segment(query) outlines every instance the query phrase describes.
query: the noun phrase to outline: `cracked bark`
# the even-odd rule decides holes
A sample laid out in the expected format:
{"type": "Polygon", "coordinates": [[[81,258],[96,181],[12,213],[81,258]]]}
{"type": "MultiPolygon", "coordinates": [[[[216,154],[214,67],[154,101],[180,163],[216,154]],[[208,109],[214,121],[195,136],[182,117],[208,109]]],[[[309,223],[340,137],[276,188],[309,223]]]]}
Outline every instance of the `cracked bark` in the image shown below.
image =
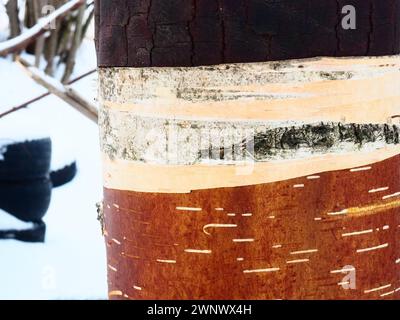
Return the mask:
{"type": "Polygon", "coordinates": [[[192,121],[189,128],[185,126],[184,121],[160,120],[153,119],[146,121],[125,115],[126,121],[117,125],[110,122],[109,114],[105,110],[100,118],[102,149],[110,159],[120,158],[127,161],[138,161],[149,162],[146,158],[155,159],[160,150],[166,151],[174,148],[175,138],[179,141],[179,156],[175,158],[163,158],[158,160],[165,164],[194,165],[210,159],[228,161],[243,161],[249,156],[257,162],[294,159],[318,155],[337,154],[377,149],[386,146],[399,145],[399,126],[386,124],[345,124],[333,122],[324,122],[294,126],[288,126],[272,127],[267,124],[256,127],[252,124],[247,126],[242,124],[225,122],[215,123],[210,127],[208,122],[192,121]],[[127,131],[127,135],[140,138],[127,141],[120,137],[119,129],[122,125],[127,131]],[[147,135],[148,132],[156,132],[158,137],[166,137],[154,140],[152,135],[147,135]],[[233,137],[233,133],[243,133],[239,136],[233,137]],[[204,148],[203,141],[207,141],[208,147],[204,148]],[[129,125],[133,129],[126,129],[129,125]],[[143,138],[141,133],[149,139],[143,138]]]}
{"type": "MultiPolygon", "coordinates": [[[[381,291],[382,286],[399,282],[397,251],[400,179],[398,147],[399,141],[399,125],[392,113],[398,114],[398,99],[391,92],[393,77],[387,78],[376,68],[363,67],[374,59],[355,59],[355,66],[331,58],[320,65],[314,61],[280,62],[256,67],[245,63],[323,56],[340,56],[390,55],[399,53],[398,24],[400,20],[400,0],[96,0],[96,45],[100,69],[100,131],[104,170],[104,228],[107,249],[109,298],[117,299],[362,299],[399,298],[400,290],[381,291]],[[345,5],[354,5],[357,10],[357,30],[342,30],[341,7],[345,5]],[[363,276],[357,278],[357,290],[342,290],[343,268],[350,265],[363,276]],[[177,67],[211,65],[224,63],[244,63],[240,65],[198,68],[154,69],[146,67],[177,67]],[[255,146],[249,166],[246,160],[249,145],[255,146]],[[362,101],[354,100],[370,89],[377,95],[364,94],[362,101]],[[140,68],[120,69],[106,68],[123,66],[140,68]],[[381,111],[389,116],[381,119],[377,114],[381,111]]],[[[385,71],[391,73],[398,69],[398,57],[377,59],[380,69],[382,61],[397,61],[385,71]]]]}
{"type": "Polygon", "coordinates": [[[294,1],[288,0],[272,1],[250,0],[203,0],[199,1],[175,0],[168,1],[156,0],[118,0],[114,1],[96,0],[97,41],[99,66],[125,66],[138,67],[161,66],[194,66],[227,63],[252,62],[321,56],[357,56],[368,55],[372,56],[396,54],[400,52],[400,40],[397,36],[400,19],[400,0],[324,0],[304,0],[294,1]],[[342,30],[341,25],[341,8],[346,5],[354,5],[357,13],[357,30],[342,30]]]}

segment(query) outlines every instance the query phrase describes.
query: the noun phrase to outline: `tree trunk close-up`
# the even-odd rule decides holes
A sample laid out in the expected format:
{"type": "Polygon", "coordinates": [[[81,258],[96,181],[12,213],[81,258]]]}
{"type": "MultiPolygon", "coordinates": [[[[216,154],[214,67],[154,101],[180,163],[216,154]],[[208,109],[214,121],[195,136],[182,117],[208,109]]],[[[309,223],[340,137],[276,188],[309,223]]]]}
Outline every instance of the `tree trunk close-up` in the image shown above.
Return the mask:
{"type": "Polygon", "coordinates": [[[400,299],[400,294],[400,60],[400,0],[270,0],[95,0],[96,43],[99,71],[99,121],[104,173],[104,232],[107,248],[109,298],[116,299],[400,299]]]}

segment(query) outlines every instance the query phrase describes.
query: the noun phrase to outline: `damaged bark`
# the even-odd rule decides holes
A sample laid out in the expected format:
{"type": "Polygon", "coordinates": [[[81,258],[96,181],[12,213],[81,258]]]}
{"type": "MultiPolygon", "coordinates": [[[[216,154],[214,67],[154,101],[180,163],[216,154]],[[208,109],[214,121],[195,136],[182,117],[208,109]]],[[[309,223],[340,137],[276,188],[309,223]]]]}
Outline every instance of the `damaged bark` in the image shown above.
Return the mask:
{"type": "Polygon", "coordinates": [[[400,0],[296,0],[265,1],[259,0],[142,0],[138,1],[126,0],[111,1],[105,0],[97,0],[96,18],[98,27],[97,32],[98,62],[100,66],[129,66],[133,67],[166,66],[192,66],[291,59],[321,56],[364,56],[393,55],[400,52],[400,37],[398,32],[400,21],[400,0]],[[356,10],[356,30],[346,30],[341,27],[343,17],[342,8],[347,5],[353,5],[356,10]]]}
{"type": "Polygon", "coordinates": [[[99,66],[99,125],[104,174],[104,212],[99,213],[107,246],[109,298],[114,299],[360,299],[400,298],[400,291],[391,285],[399,282],[397,251],[400,178],[399,124],[395,119],[399,113],[399,56],[382,57],[400,53],[400,38],[397,33],[400,20],[400,0],[96,0],[96,43],[99,66]],[[356,29],[342,29],[342,7],[346,5],[354,5],[357,14],[356,29]],[[345,269],[360,272],[355,290],[344,290],[345,269]],[[362,56],[349,59],[323,58],[277,61],[318,56],[362,56]]]}
{"type": "Polygon", "coordinates": [[[332,122],[323,122],[298,125],[278,125],[266,122],[226,122],[220,121],[211,123],[207,121],[183,121],[169,119],[143,118],[134,116],[124,113],[118,116],[103,110],[100,119],[102,149],[111,160],[117,158],[129,161],[139,161],[147,163],[158,163],[174,165],[192,165],[218,159],[221,163],[229,163],[233,161],[243,161],[249,158],[258,162],[306,158],[318,155],[335,154],[376,150],[386,146],[399,145],[399,126],[392,124],[347,124],[332,122]],[[132,137],[127,141],[126,136],[132,137]],[[175,153],[171,155],[172,149],[175,153]]]}

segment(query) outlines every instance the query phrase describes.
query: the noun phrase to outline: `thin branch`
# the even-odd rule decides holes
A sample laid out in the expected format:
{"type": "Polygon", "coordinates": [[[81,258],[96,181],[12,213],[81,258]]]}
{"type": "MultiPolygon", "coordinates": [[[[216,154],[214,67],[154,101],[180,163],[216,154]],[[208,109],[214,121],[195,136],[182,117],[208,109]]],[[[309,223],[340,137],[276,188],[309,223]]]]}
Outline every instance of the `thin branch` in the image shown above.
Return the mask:
{"type": "Polygon", "coordinates": [[[32,66],[26,61],[22,58],[20,56],[17,60],[17,62],[26,72],[31,78],[39,84],[47,89],[53,94],[60,98],[91,120],[97,123],[98,119],[98,112],[97,108],[90,103],[72,88],[68,86],[64,86],[61,82],[51,77],[50,77],[40,70],[32,66]]]}
{"type": "Polygon", "coordinates": [[[98,70],[96,69],[92,69],[94,70],[91,70],[79,76],[68,82],[67,81],[67,85],[70,85],[94,73],[98,70]]]}
{"type": "Polygon", "coordinates": [[[10,114],[25,108],[29,106],[29,105],[42,99],[50,95],[50,92],[47,92],[24,103],[18,106],[12,108],[2,113],[0,113],[0,119],[10,114]]]}
{"type": "MultiPolygon", "coordinates": [[[[51,95],[51,91],[47,91],[47,92],[36,97],[30,100],[12,108],[2,113],[0,113],[0,119],[6,116],[22,109],[26,108],[30,105],[42,99],[51,95]]],[[[71,85],[94,73],[98,70],[97,69],[93,69],[75,78],[66,84],[71,85]]]]}

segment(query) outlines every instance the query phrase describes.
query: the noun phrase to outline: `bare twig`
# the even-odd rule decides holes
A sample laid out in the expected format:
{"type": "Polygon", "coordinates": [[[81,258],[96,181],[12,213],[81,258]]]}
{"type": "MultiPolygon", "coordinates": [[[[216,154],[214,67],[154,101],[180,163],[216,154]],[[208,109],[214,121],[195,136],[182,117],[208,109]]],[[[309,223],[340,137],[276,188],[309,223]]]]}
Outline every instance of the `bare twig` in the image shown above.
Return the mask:
{"type": "Polygon", "coordinates": [[[2,113],[0,113],[0,120],[3,116],[4,117],[19,110],[23,109],[27,107],[31,104],[40,100],[50,95],[50,92],[47,92],[24,103],[18,106],[12,108],[2,113]]]}
{"type": "Polygon", "coordinates": [[[70,85],[81,80],[82,79],[96,72],[97,70],[98,69],[94,69],[92,70],[91,70],[75,78],[67,83],[69,85],[70,85]]]}
{"type": "Polygon", "coordinates": [[[26,61],[20,57],[16,60],[18,64],[23,67],[23,68],[31,78],[41,85],[47,89],[53,94],[57,96],[66,102],[78,111],[97,124],[98,118],[98,112],[97,108],[81,96],[72,88],[68,86],[65,86],[57,80],[48,76],[38,69],[32,66],[26,61]]]}
{"type": "MultiPolygon", "coordinates": [[[[0,119],[6,116],[22,109],[26,108],[30,105],[42,99],[51,95],[51,91],[47,91],[47,92],[36,97],[17,106],[13,107],[2,113],[0,113],[0,119]]],[[[75,78],[66,84],[71,85],[94,73],[98,70],[97,69],[93,69],[75,78]]]]}

